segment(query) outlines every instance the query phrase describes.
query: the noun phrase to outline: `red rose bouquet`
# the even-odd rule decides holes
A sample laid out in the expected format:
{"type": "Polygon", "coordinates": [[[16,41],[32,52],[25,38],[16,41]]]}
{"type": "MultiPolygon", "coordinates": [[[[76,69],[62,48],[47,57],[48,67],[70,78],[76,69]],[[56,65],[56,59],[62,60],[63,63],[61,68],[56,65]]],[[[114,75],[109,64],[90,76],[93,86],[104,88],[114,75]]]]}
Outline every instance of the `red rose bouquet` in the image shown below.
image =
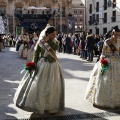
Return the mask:
{"type": "Polygon", "coordinates": [[[27,70],[31,70],[35,69],[35,63],[33,62],[27,62],[26,65],[25,69],[27,70]]]}
{"type": "Polygon", "coordinates": [[[32,69],[33,71],[36,67],[35,63],[33,62],[27,62],[25,68],[24,66],[24,70],[22,70],[21,73],[23,73],[25,69],[26,70],[28,70],[30,74],[30,78],[32,74],[32,69]]]}
{"type": "Polygon", "coordinates": [[[101,71],[103,76],[104,72],[106,72],[108,70],[110,63],[108,63],[108,61],[103,58],[102,58],[100,62],[101,62],[102,70],[101,71]]]}
{"type": "Polygon", "coordinates": [[[28,70],[30,74],[30,76],[31,78],[32,70],[34,70],[36,66],[34,62],[27,62],[26,65],[25,70],[28,70]]]}

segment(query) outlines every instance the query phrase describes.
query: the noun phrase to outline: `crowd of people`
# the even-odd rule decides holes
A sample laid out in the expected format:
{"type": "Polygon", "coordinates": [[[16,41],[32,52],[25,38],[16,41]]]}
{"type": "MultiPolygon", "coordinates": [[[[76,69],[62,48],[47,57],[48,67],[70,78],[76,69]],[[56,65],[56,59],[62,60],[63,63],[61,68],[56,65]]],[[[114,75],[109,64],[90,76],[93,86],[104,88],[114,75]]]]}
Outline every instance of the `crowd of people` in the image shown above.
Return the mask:
{"type": "Polygon", "coordinates": [[[16,42],[16,41],[15,37],[11,34],[6,35],[4,34],[0,34],[0,51],[2,51],[2,49],[3,49],[7,46],[15,46],[16,42]]]}
{"type": "Polygon", "coordinates": [[[37,33],[32,33],[34,34],[29,34],[21,35],[16,38],[16,51],[18,51],[20,57],[25,58],[23,59],[27,59],[27,61],[32,61],[33,54],[34,50],[34,48],[37,42],[39,37],[38,37],[37,33]]]}
{"type": "Polygon", "coordinates": [[[81,58],[88,61],[92,62],[93,61],[93,57],[96,56],[98,56],[97,62],[98,61],[101,54],[102,49],[105,38],[103,35],[95,35],[89,32],[88,32],[86,36],[78,34],[62,34],[64,35],[58,34],[57,38],[60,43],[59,50],[59,52],[67,53],[70,54],[79,55],[80,57],[81,58]]]}
{"type": "MultiPolygon", "coordinates": [[[[103,44],[105,39],[104,35],[95,35],[89,32],[85,35],[75,34],[68,33],[70,34],[57,34],[56,37],[59,42],[59,47],[58,52],[62,52],[64,53],[77,55],[81,58],[90,62],[92,62],[94,56],[98,56],[97,62],[98,61],[101,54],[103,44]]],[[[29,61],[31,61],[34,49],[35,46],[38,40],[39,36],[39,34],[35,33],[31,33],[29,34],[25,34],[14,37],[15,36],[8,34],[10,35],[1,35],[0,42],[0,51],[6,47],[4,46],[14,46],[16,47],[16,51],[18,51],[20,57],[27,59],[29,61]]]]}

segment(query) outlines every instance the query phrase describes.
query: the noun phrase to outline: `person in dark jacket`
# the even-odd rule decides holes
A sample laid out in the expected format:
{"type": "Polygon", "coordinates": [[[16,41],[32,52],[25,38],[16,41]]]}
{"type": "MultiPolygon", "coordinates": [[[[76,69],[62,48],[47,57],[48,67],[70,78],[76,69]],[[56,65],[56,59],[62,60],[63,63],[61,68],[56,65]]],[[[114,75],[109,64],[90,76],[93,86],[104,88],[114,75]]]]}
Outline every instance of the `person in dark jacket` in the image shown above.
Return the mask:
{"type": "Polygon", "coordinates": [[[76,51],[78,47],[78,45],[79,39],[77,34],[75,34],[75,37],[73,39],[73,45],[74,51],[74,55],[76,55],[76,51]]]}
{"type": "Polygon", "coordinates": [[[57,39],[59,42],[59,52],[62,52],[62,35],[60,34],[58,34],[58,38],[57,39]]]}
{"type": "Polygon", "coordinates": [[[86,47],[86,49],[88,53],[88,57],[87,61],[91,61],[89,62],[93,61],[93,55],[94,57],[93,52],[93,51],[95,47],[95,45],[94,47],[95,41],[93,36],[89,31],[87,34],[86,47]]]}
{"type": "Polygon", "coordinates": [[[85,49],[85,46],[86,42],[83,37],[80,37],[80,40],[81,52],[80,58],[85,59],[87,59],[87,53],[85,49]]]}
{"type": "Polygon", "coordinates": [[[66,42],[66,53],[70,53],[69,54],[71,53],[71,48],[70,50],[71,45],[70,47],[71,38],[69,36],[68,38],[68,34],[65,40],[66,42]]]}

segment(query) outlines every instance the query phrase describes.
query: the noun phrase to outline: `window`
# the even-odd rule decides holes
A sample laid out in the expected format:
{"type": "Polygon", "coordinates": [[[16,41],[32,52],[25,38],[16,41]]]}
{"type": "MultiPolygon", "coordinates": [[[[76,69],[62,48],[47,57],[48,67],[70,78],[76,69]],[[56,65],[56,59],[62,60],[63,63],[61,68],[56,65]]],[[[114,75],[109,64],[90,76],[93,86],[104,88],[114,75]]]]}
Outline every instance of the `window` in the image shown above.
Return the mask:
{"type": "Polygon", "coordinates": [[[103,23],[107,23],[107,13],[104,13],[103,23]]]}
{"type": "Polygon", "coordinates": [[[112,18],[111,16],[112,22],[116,22],[116,11],[113,11],[112,14],[112,18]]]}
{"type": "Polygon", "coordinates": [[[89,32],[92,33],[92,29],[89,29],[89,32]]]}
{"type": "Polygon", "coordinates": [[[96,12],[99,12],[99,2],[96,2],[96,12]]]}
{"type": "Polygon", "coordinates": [[[96,35],[99,35],[99,28],[96,27],[96,35]]]}
{"type": "Polygon", "coordinates": [[[80,19],[80,23],[81,22],[84,20],[80,19]]]}
{"type": "Polygon", "coordinates": [[[104,10],[107,10],[107,0],[104,0],[104,10]]]}
{"type": "Polygon", "coordinates": [[[80,15],[81,14],[84,12],[80,11],[80,15]]]}
{"type": "Polygon", "coordinates": [[[90,13],[92,13],[92,5],[91,3],[89,9],[90,7],[89,12],[90,13]]]}
{"type": "Polygon", "coordinates": [[[92,16],[90,16],[89,19],[89,25],[92,25],[92,16]]]}
{"type": "Polygon", "coordinates": [[[75,13],[77,13],[76,9],[74,12],[75,13]]]}
{"type": "Polygon", "coordinates": [[[110,0],[108,0],[108,7],[111,7],[112,3],[112,1],[110,0]]]}
{"type": "Polygon", "coordinates": [[[103,28],[103,34],[106,34],[107,32],[107,28],[103,28]]]}
{"type": "Polygon", "coordinates": [[[117,7],[116,6],[116,0],[113,0],[113,8],[117,7]]]}
{"type": "Polygon", "coordinates": [[[96,20],[99,24],[99,14],[97,14],[96,16],[96,20]]]}
{"type": "Polygon", "coordinates": [[[92,14],[92,22],[94,25],[95,21],[95,14],[92,14]]]}

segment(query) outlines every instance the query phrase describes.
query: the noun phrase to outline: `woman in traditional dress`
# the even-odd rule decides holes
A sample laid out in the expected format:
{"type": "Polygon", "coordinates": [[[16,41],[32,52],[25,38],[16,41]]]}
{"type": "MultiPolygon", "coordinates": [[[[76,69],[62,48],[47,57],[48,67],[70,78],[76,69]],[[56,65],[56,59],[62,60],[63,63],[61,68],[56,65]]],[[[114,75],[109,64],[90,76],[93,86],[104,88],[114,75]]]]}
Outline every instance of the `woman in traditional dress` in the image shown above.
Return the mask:
{"type": "Polygon", "coordinates": [[[37,39],[35,40],[34,38],[33,43],[33,45],[31,46],[29,54],[27,58],[27,62],[31,62],[34,54],[34,49],[38,40],[37,39]]]}
{"type": "MultiPolygon", "coordinates": [[[[103,47],[101,58],[108,61],[110,65],[109,64],[108,70],[104,71],[104,75],[102,71],[101,73],[102,68],[103,68],[101,64],[101,60],[96,63],[92,72],[88,86],[85,98],[94,104],[93,105],[97,107],[112,108],[112,109],[120,107],[120,55],[119,56],[119,58],[115,55],[113,50],[111,48],[108,43],[108,41],[112,43],[115,47],[118,50],[120,50],[120,32],[115,32],[113,36],[105,41],[103,47]]],[[[120,54],[120,51],[118,51],[119,54],[120,54]]]]}
{"type": "Polygon", "coordinates": [[[20,57],[22,57],[23,50],[24,46],[24,38],[25,37],[21,36],[21,40],[19,42],[20,45],[19,50],[18,52],[20,57]]]}
{"type": "MultiPolygon", "coordinates": [[[[14,103],[20,108],[27,111],[34,112],[39,112],[40,114],[44,114],[45,111],[49,113],[56,113],[64,110],[64,79],[62,74],[60,65],[55,53],[56,49],[57,51],[59,47],[59,43],[58,40],[55,39],[56,33],[56,31],[54,27],[50,26],[51,27],[46,28],[46,36],[36,44],[35,53],[34,52],[33,62],[35,62],[37,67],[35,71],[33,69],[33,73],[31,78],[30,75],[27,71],[23,78],[15,94],[14,99],[14,103]]],[[[42,35],[40,36],[45,36],[43,35],[42,35]]]]}
{"type": "Polygon", "coordinates": [[[28,56],[30,51],[29,42],[29,37],[27,36],[25,36],[24,42],[24,46],[22,52],[22,57],[25,59],[27,59],[28,56]]]}

